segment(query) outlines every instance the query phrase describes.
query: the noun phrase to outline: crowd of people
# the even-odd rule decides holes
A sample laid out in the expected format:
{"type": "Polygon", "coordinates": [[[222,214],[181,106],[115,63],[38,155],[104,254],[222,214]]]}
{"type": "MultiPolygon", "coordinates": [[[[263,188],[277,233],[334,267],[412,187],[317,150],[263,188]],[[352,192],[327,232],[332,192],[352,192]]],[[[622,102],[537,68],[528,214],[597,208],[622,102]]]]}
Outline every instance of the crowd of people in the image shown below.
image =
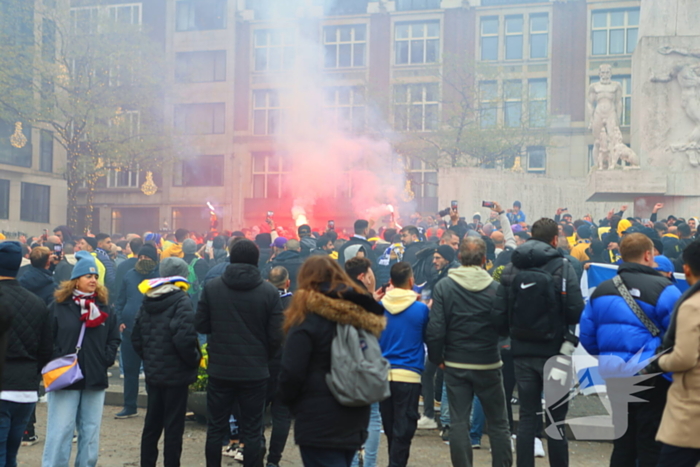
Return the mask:
{"type": "Polygon", "coordinates": [[[240,231],[201,235],[182,229],[168,233],[74,235],[65,225],[38,237],[0,241],[0,332],[6,345],[0,397],[0,465],[15,466],[19,447],[38,443],[34,411],[40,392],[40,372],[49,362],[74,356],[80,375],[61,387],[43,375],[49,404],[42,466],[67,467],[73,443],[77,443],[77,467],[97,466],[105,392],[116,361],[124,380],[124,403],[116,419],[138,417],[139,378],[145,378],[148,400],[141,441],[141,466],[156,466],[159,440],[164,435],[164,466],[179,466],[190,385],[197,380],[201,365],[206,366],[207,434],[204,456],[208,467],[219,466],[226,455],[249,467],[279,467],[291,425],[305,467],[376,466],[383,430],[390,467],[406,466],[416,429],[436,430],[449,447],[452,466],[472,466],[474,449],[480,449],[486,421],[493,465],[526,467],[535,466],[535,457],[547,457],[553,467],[570,465],[566,430],[567,400],[552,400],[544,381],[572,382],[571,357],[578,344],[597,357],[610,399],[623,398],[623,404],[612,403],[614,421],[626,421],[627,430],[615,441],[610,466],[695,466],[700,459],[698,428],[700,376],[700,294],[700,244],[697,218],[659,217],[663,204],[656,204],[649,220],[626,216],[626,206],[596,222],[588,215],[576,220],[565,208],[530,225],[519,201],[506,210],[495,201],[486,217],[476,212],[469,223],[454,206],[435,216],[412,215],[403,228],[392,218],[377,228],[371,220],[355,220],[352,235],[338,234],[331,225],[319,232],[305,224],[292,231],[267,223],[240,231]],[[386,394],[378,398],[362,392],[361,403],[341,399],[330,374],[339,361],[341,326],[355,329],[365,351],[375,339],[386,365],[386,394]],[[584,271],[593,263],[618,264],[617,278],[601,283],[585,303],[579,284],[584,271]],[[624,381],[643,374],[648,388],[630,402],[624,381]],[[675,285],[674,272],[683,272],[690,287],[683,295],[675,285]],[[269,408],[272,422],[270,440],[264,438],[264,414],[269,408]],[[520,409],[517,430],[513,420],[513,404],[520,409]],[[560,434],[553,437],[543,428],[554,425],[560,434]]]}

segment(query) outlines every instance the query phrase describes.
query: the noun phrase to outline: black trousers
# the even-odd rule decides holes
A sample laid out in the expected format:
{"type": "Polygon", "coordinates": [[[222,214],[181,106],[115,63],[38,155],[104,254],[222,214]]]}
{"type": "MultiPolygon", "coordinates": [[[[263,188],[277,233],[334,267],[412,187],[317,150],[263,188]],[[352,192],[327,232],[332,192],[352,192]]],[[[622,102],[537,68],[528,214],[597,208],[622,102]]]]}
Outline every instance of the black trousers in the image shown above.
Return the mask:
{"type": "Polygon", "coordinates": [[[304,467],[350,467],[356,451],[352,450],[326,449],[308,447],[300,446],[300,451],[304,467]]]}
{"type": "Polygon", "coordinates": [[[292,421],[292,416],[289,408],[280,401],[279,397],[275,397],[271,405],[272,430],[271,430],[267,462],[275,465],[279,464],[287,441],[292,421]]]}
{"type": "Polygon", "coordinates": [[[656,467],[695,467],[700,461],[700,449],[686,448],[679,447],[663,444],[661,449],[659,461],[656,467]]]}
{"type": "Polygon", "coordinates": [[[210,376],[207,391],[207,404],[208,422],[205,454],[207,467],[220,467],[222,455],[222,440],[229,436],[230,430],[228,422],[234,403],[238,402],[240,409],[240,417],[238,421],[240,437],[240,441],[244,446],[244,467],[257,467],[261,464],[264,449],[263,442],[263,414],[265,405],[268,380],[250,381],[232,381],[215,378],[210,376]]]}
{"type": "Polygon", "coordinates": [[[514,429],[513,414],[512,406],[511,402],[516,384],[514,365],[514,363],[511,349],[505,349],[501,348],[501,359],[503,363],[502,372],[507,408],[507,413],[509,424],[510,433],[515,433],[514,429]]]}
{"type": "MultiPolygon", "coordinates": [[[[625,419],[623,414],[616,413],[615,407],[625,407],[627,411],[626,430],[623,435],[613,441],[613,450],[610,462],[611,467],[655,467],[660,459],[662,443],[656,441],[656,435],[659,428],[667,398],[667,393],[671,383],[660,375],[644,385],[652,384],[654,388],[636,393],[633,396],[647,401],[617,404],[614,399],[619,393],[619,397],[629,398],[628,392],[620,392],[611,387],[614,383],[611,378],[607,382],[609,395],[613,409],[613,422],[625,419]]],[[[620,429],[616,427],[616,432],[620,429]]]]}
{"type": "Polygon", "coordinates": [[[155,467],[158,457],[158,444],[161,434],[164,430],[164,467],[179,467],[182,448],[182,440],[184,431],[188,392],[188,385],[169,387],[147,385],[148,397],[148,402],[141,442],[141,467],[155,467]]]}
{"type": "Polygon", "coordinates": [[[419,398],[421,394],[421,383],[409,383],[392,381],[390,384],[391,396],[380,403],[380,410],[383,428],[388,441],[389,467],[405,467],[408,461],[412,439],[417,428],[419,398]]]}

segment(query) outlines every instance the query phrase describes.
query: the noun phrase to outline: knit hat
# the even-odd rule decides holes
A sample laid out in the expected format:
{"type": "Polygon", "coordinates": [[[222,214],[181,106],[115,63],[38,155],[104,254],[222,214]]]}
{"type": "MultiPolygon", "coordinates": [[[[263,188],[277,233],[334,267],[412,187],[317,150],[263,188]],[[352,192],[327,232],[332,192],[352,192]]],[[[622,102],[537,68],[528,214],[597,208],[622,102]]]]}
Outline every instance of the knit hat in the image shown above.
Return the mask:
{"type": "Polygon", "coordinates": [[[259,259],[259,248],[251,241],[246,239],[242,239],[233,244],[230,249],[230,262],[233,264],[239,263],[257,266],[259,259]]]}
{"type": "Polygon", "coordinates": [[[189,271],[187,263],[183,259],[176,257],[169,257],[164,259],[160,262],[159,271],[159,276],[164,277],[180,276],[186,278],[189,276],[189,271]]]}
{"type": "Polygon", "coordinates": [[[194,240],[187,238],[189,239],[184,240],[182,244],[182,250],[184,254],[195,254],[197,250],[197,246],[194,240]]]}
{"type": "Polygon", "coordinates": [[[580,239],[590,239],[591,237],[591,227],[587,224],[585,224],[580,226],[577,230],[577,234],[580,239]]]}
{"type": "Polygon", "coordinates": [[[95,237],[88,237],[86,236],[82,238],[90,245],[93,250],[96,250],[98,247],[98,243],[95,237]]]}
{"type": "Polygon", "coordinates": [[[298,235],[301,236],[306,235],[310,235],[311,233],[311,228],[309,225],[305,224],[298,227],[298,235]]]}
{"type": "Polygon", "coordinates": [[[97,265],[95,259],[89,252],[85,251],[80,251],[74,255],[77,261],[72,271],[70,279],[73,280],[86,275],[91,274],[99,275],[97,265]]]}
{"type": "Polygon", "coordinates": [[[449,262],[453,262],[455,258],[455,252],[453,248],[448,245],[441,245],[436,249],[436,253],[440,255],[442,257],[447,261],[449,262]]]}
{"type": "Polygon", "coordinates": [[[142,247],[139,251],[138,256],[145,256],[151,259],[156,262],[158,261],[158,254],[156,249],[153,245],[149,244],[146,244],[142,246],[142,247]]]}
{"type": "Polygon", "coordinates": [[[22,248],[20,243],[16,241],[3,241],[0,245],[0,276],[11,277],[16,277],[22,261],[22,248]]]}
{"type": "Polygon", "coordinates": [[[277,237],[271,245],[271,247],[280,248],[284,248],[288,240],[284,237],[277,237]]]}

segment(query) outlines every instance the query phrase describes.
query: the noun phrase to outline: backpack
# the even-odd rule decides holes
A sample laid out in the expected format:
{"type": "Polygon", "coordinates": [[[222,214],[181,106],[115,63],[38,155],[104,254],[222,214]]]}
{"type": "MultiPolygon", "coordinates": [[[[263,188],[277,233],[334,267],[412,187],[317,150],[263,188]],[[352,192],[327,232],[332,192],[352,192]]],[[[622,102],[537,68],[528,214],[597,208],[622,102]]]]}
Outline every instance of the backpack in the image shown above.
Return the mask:
{"type": "Polygon", "coordinates": [[[187,292],[190,295],[197,295],[201,290],[201,286],[194,268],[195,265],[200,258],[194,258],[188,265],[188,275],[187,279],[190,285],[190,286],[187,292]]]}
{"type": "Polygon", "coordinates": [[[388,377],[390,366],[389,362],[383,358],[377,338],[371,333],[348,324],[336,324],[336,333],[331,346],[331,371],[326,376],[326,382],[332,394],[341,405],[349,407],[361,407],[385,400],[391,395],[388,377]]]}
{"type": "MultiPolygon", "coordinates": [[[[556,286],[553,274],[559,267],[564,268],[567,261],[564,257],[561,261],[550,261],[541,268],[532,268],[520,270],[515,276],[510,287],[509,295],[510,301],[509,305],[510,336],[515,339],[523,341],[540,342],[552,341],[564,327],[562,303],[558,300],[556,286]]],[[[561,294],[563,298],[566,293],[566,279],[562,270],[561,294]]]]}

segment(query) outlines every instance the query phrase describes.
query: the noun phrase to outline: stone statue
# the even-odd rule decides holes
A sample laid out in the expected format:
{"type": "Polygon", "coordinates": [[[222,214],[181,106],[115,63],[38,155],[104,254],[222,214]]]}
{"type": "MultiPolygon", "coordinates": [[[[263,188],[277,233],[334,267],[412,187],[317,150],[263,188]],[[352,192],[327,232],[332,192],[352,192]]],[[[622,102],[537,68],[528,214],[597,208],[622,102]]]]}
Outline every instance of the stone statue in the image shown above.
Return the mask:
{"type": "Polygon", "coordinates": [[[626,167],[623,163],[623,169],[639,169],[639,159],[636,153],[631,148],[624,144],[621,131],[619,127],[616,127],[613,131],[609,138],[609,144],[610,158],[608,161],[608,169],[614,169],[620,161],[627,163],[626,167]]]}
{"type": "MultiPolygon", "coordinates": [[[[668,73],[660,76],[653,75],[650,81],[658,83],[667,83],[674,80],[678,81],[681,91],[681,106],[694,127],[684,140],[670,145],[671,151],[685,153],[693,167],[700,166],[700,62],[694,63],[681,63],[674,65],[668,73]]],[[[700,49],[690,50],[679,48],[672,48],[667,46],[659,49],[659,53],[666,55],[675,54],[700,58],[700,49]]]]}
{"type": "Polygon", "coordinates": [[[610,138],[614,131],[619,128],[619,120],[622,108],[622,87],[620,83],[611,81],[612,73],[611,65],[604,64],[599,67],[600,81],[589,86],[587,102],[589,117],[589,129],[593,131],[594,139],[593,157],[598,163],[598,169],[603,170],[607,161],[608,169],[613,169],[615,165],[610,158],[610,138]]]}

